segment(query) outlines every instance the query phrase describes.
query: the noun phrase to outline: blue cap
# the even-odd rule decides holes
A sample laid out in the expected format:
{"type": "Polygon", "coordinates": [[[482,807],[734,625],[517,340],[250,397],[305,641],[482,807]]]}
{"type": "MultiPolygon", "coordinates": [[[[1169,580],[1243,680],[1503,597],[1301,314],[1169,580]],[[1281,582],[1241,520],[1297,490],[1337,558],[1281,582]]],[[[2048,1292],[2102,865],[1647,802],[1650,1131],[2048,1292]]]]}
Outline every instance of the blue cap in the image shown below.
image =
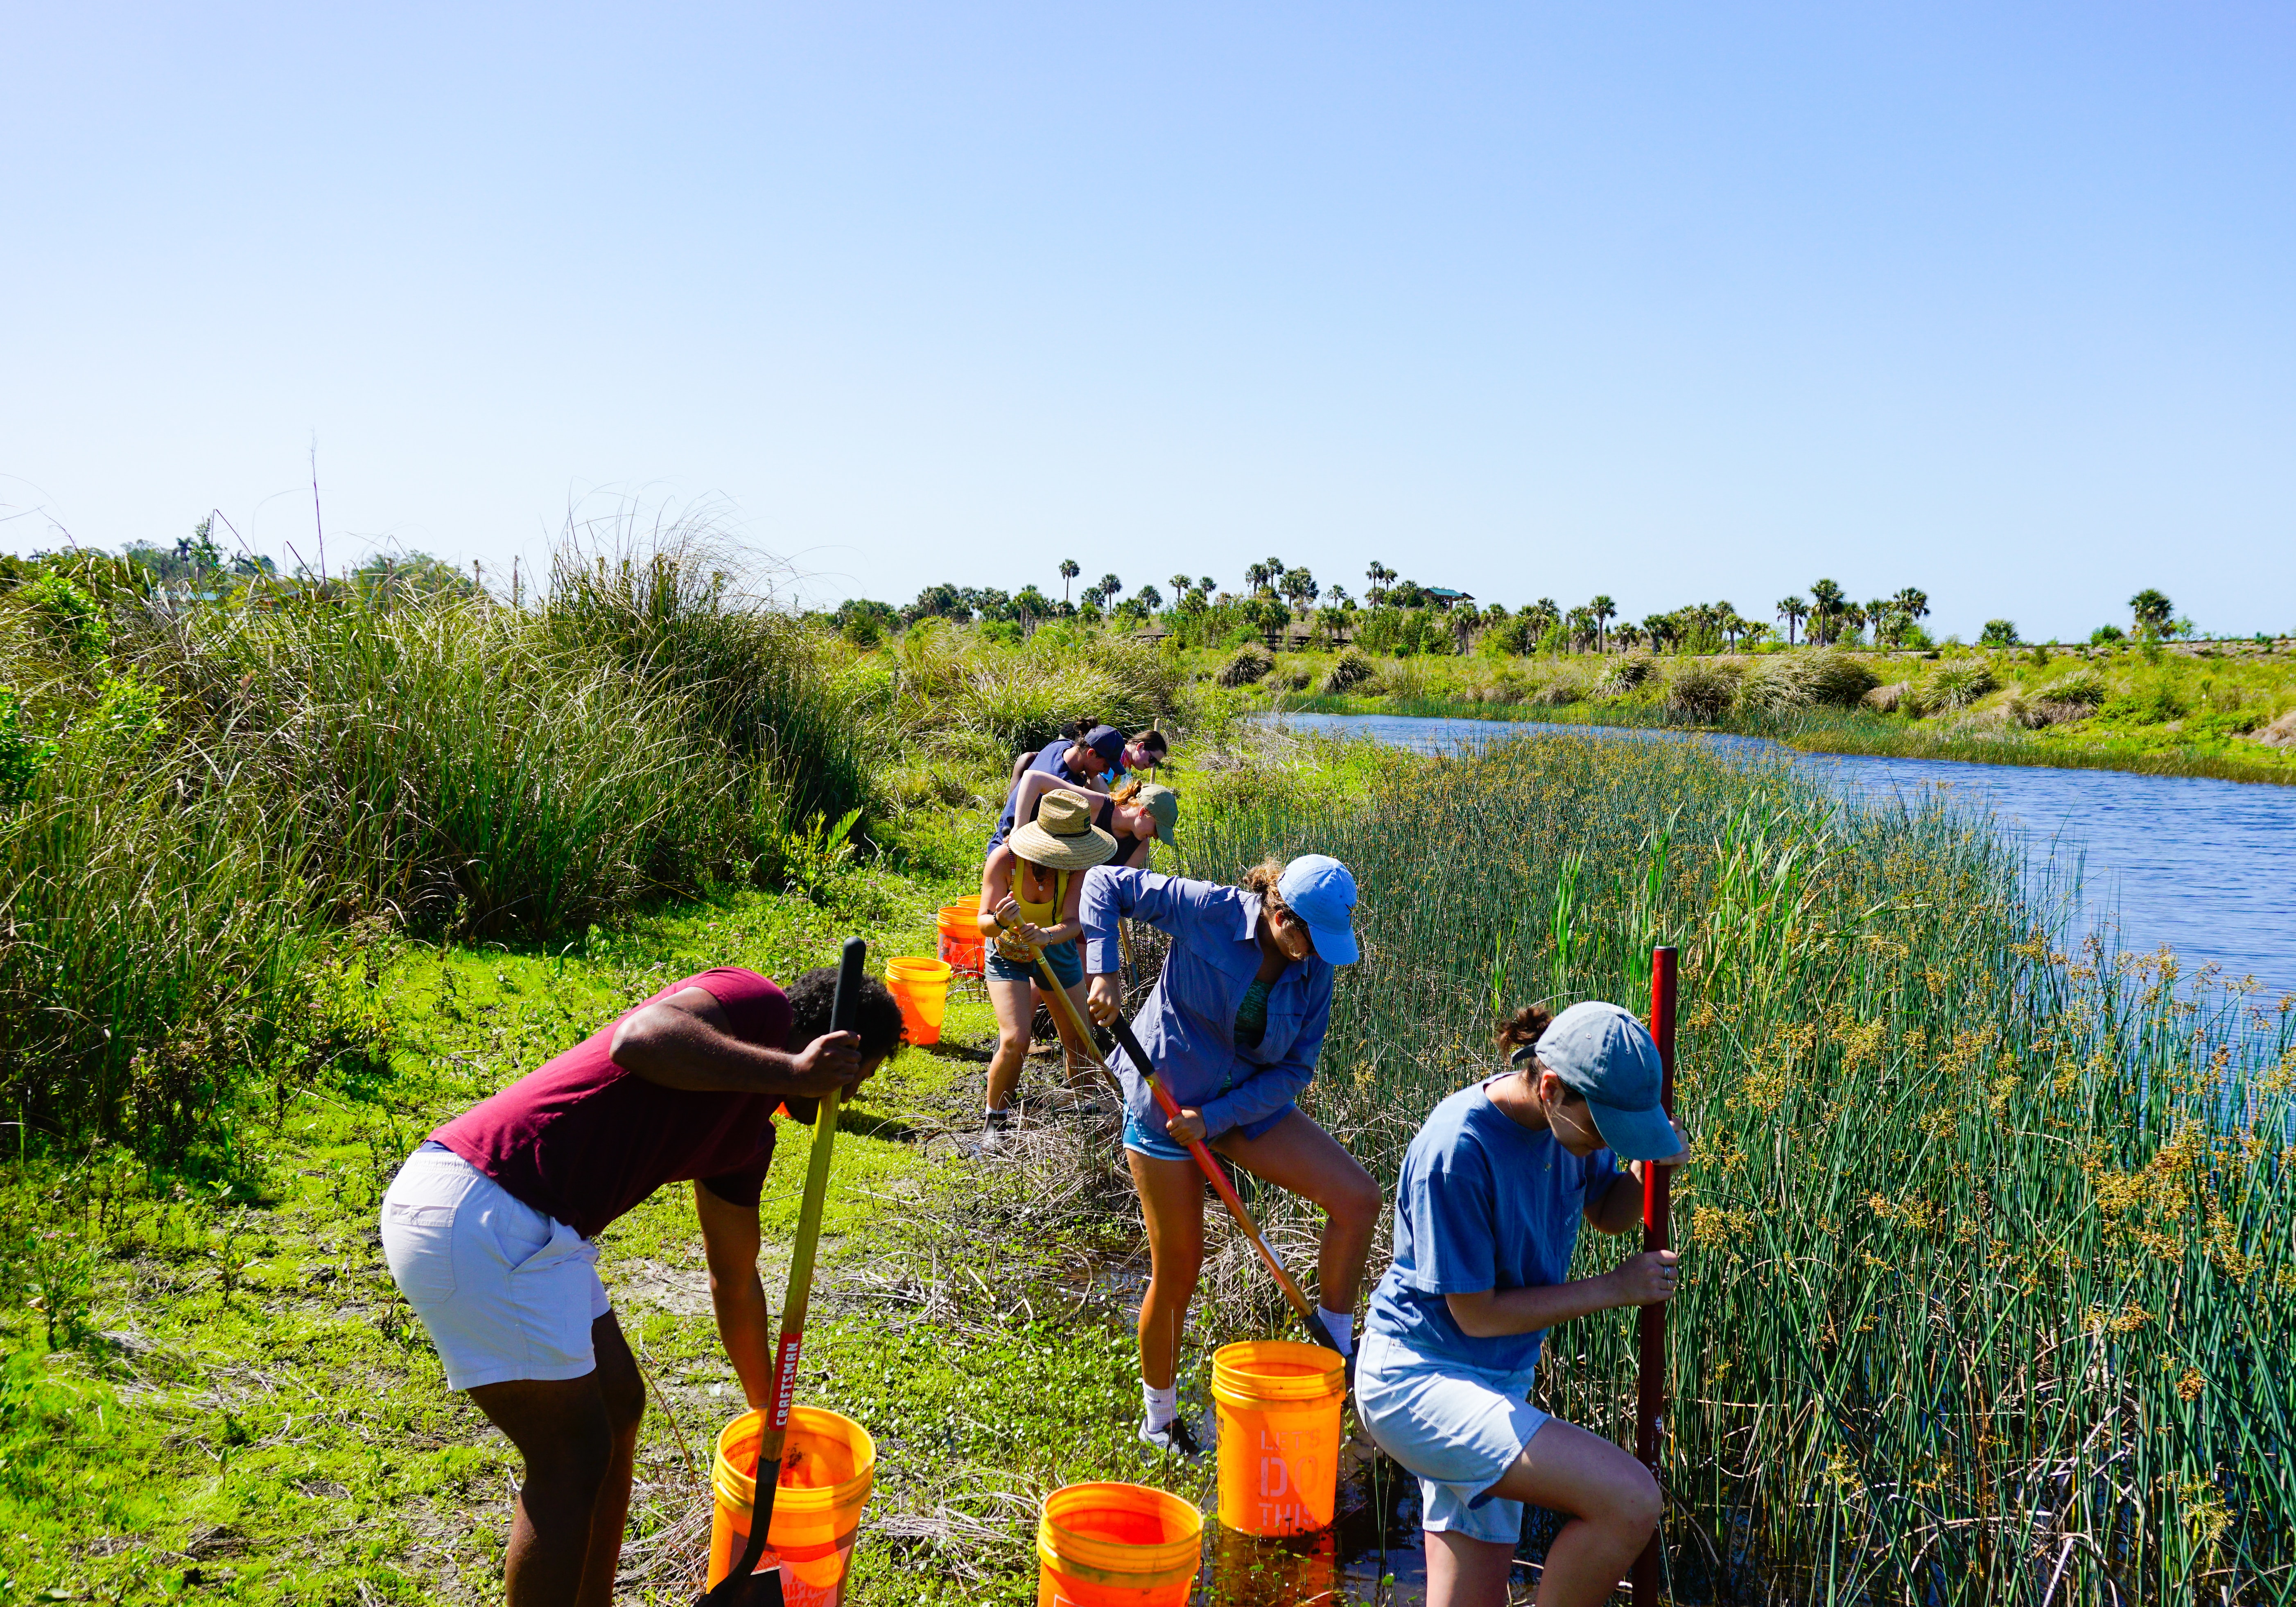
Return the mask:
{"type": "Polygon", "coordinates": [[[1663,1068],[1657,1046],[1647,1030],[1628,1011],[1603,1001],[1582,1001],[1559,1013],[1532,1047],[1538,1062],[1587,1100],[1597,1130],[1611,1149],[1624,1159],[1646,1161],[1671,1158],[1683,1148],[1662,1106],[1663,1068]]]}
{"type": "Polygon", "coordinates": [[[1083,739],[1084,744],[1092,750],[1105,762],[1112,766],[1121,758],[1126,743],[1122,733],[1111,726],[1102,725],[1092,728],[1083,739]]]}
{"type": "Polygon", "coordinates": [[[1357,898],[1355,881],[1345,865],[1325,855],[1306,855],[1289,861],[1278,881],[1277,890],[1283,905],[1308,927],[1316,953],[1329,963],[1341,965],[1355,963],[1360,954],[1351,926],[1352,912],[1357,898]]]}

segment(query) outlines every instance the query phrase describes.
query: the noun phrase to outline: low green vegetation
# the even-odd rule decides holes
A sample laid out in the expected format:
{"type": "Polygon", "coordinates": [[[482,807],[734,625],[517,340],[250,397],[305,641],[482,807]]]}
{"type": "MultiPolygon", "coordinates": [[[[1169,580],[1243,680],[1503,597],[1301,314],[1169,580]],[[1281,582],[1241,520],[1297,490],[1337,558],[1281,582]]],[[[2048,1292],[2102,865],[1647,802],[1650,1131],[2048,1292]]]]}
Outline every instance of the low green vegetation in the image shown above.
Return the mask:
{"type": "MultiPolygon", "coordinates": [[[[578,555],[543,595],[510,609],[445,583],[310,587],[256,573],[195,596],[91,563],[12,576],[0,605],[0,1021],[12,1049],[0,1099],[0,1579],[4,1599],[492,1600],[515,1458],[456,1396],[381,1264],[373,1219],[382,1186],[422,1133],[678,975],[721,963],[790,975],[859,931],[879,954],[930,952],[932,909],[969,890],[1012,752],[1081,718],[1173,728],[1187,868],[1226,878],[1267,852],[1335,852],[1359,875],[1366,960],[1347,975],[1310,1107],[1390,1184],[1404,1142],[1439,1096],[1487,1070],[1496,1013],[1533,997],[1645,999],[1652,943],[1684,951],[1683,1101],[1700,1161],[1679,1194],[1689,1271],[1670,1360],[1670,1559],[1683,1598],[1949,1602],[2288,1598],[2296,1493],[2286,1469],[2296,1306],[2290,1003],[2084,947],[1985,824],[1945,813],[1851,815],[1791,767],[1669,745],[1540,740],[1447,761],[1290,735],[1238,717],[1301,705],[1784,729],[1934,733],[2058,703],[2093,713],[1999,726],[2003,743],[2284,709],[2282,657],[1747,654],[1375,654],[1128,641],[1072,621],[1022,632],[914,622],[863,643],[746,605],[701,555],[578,555]]],[[[882,1478],[855,1561],[855,1603],[1030,1601],[1035,1503],[1081,1477],[1161,1481],[1209,1506],[1210,1474],[1148,1462],[1130,1435],[1138,1400],[1125,1300],[1145,1259],[1110,1128],[1058,1111],[1049,1065],[1030,1075],[1038,1123],[993,1160],[969,1152],[990,1013],[961,994],[939,1046],[906,1053],[847,1114],[802,1398],[849,1413],[878,1437],[882,1478]]],[[[610,1232],[603,1269],[652,1384],[624,1594],[685,1601],[706,1543],[708,1439],[736,1403],[713,1332],[689,1203],[671,1190],[610,1232]]],[[[1559,1331],[1540,1389],[1550,1407],[1619,1436],[1631,1394],[1631,1324],[1618,1315],[1559,1331]]],[[[1216,1225],[1183,1387],[1198,1404],[1210,1346],[1284,1321],[1245,1249],[1216,1225]]],[[[776,1258],[802,1168],[784,1159],[768,1190],[776,1258]]],[[[1263,1195],[1273,1237],[1297,1255],[1311,1224],[1263,1195]]]]}

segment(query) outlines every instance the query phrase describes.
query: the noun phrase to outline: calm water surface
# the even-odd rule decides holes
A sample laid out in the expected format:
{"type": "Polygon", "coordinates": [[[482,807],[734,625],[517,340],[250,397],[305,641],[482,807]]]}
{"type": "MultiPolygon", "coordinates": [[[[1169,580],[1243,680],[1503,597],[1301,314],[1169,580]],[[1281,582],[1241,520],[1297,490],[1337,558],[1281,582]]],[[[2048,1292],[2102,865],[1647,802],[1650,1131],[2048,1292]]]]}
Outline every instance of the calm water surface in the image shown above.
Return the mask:
{"type": "Polygon", "coordinates": [[[2088,770],[2011,767],[1875,757],[1805,754],[1767,741],[1720,735],[1515,721],[1293,714],[1281,722],[1300,731],[1354,732],[1417,751],[1454,752],[1529,734],[1637,741],[1695,741],[1790,757],[1856,798],[1915,802],[1939,794],[1989,809],[2003,826],[2023,836],[2037,862],[2078,879],[2084,923],[2109,928],[2118,947],[2144,952],[2171,947],[2190,972],[2207,961],[2220,963],[2227,980],[2254,975],[2267,1000],[2296,990],[2296,787],[2088,770]]]}

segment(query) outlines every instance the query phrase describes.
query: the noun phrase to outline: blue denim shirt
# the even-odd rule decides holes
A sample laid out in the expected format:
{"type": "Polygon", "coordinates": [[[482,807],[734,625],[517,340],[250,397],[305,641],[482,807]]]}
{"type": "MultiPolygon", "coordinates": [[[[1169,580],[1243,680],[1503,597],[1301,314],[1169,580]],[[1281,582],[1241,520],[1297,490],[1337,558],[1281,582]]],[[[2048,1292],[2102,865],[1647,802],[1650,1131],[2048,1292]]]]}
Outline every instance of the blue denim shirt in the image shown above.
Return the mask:
{"type": "MultiPolygon", "coordinates": [[[[1139,1042],[1179,1105],[1201,1111],[1210,1137],[1282,1112],[1309,1082],[1328,1028],[1335,968],[1315,955],[1287,966],[1270,988],[1265,1037],[1257,1047],[1240,1046],[1233,1035],[1237,1005],[1255,978],[1263,956],[1255,934],[1263,900],[1256,894],[1228,886],[1104,865],[1086,872],[1080,909],[1088,972],[1109,973],[1119,970],[1119,918],[1144,921],[1173,939],[1158,980],[1133,1022],[1139,1042]]],[[[1109,1062],[1124,1082],[1128,1114],[1151,1132],[1164,1133],[1164,1117],[1119,1045],[1109,1062]]]]}

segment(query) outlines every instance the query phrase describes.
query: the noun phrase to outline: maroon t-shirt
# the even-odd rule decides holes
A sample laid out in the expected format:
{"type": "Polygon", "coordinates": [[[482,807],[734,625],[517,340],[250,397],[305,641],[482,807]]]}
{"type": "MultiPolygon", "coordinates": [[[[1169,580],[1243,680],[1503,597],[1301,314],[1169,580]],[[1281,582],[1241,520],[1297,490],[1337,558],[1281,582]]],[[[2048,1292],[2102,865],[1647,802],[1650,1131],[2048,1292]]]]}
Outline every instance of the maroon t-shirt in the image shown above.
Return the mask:
{"type": "MultiPolygon", "coordinates": [[[[610,1046],[618,1021],[437,1129],[429,1137],[457,1153],[520,1201],[592,1238],[666,1183],[698,1179],[727,1202],[754,1207],[760,1196],[775,1140],[772,1115],[781,1101],[770,1095],[669,1088],[627,1070],[611,1060],[610,1046]]],[[[793,1017],[784,993],[766,977],[742,968],[718,968],[671,983],[633,1011],[694,986],[707,990],[725,1011],[735,1037],[765,1048],[785,1049],[793,1017]]]]}

